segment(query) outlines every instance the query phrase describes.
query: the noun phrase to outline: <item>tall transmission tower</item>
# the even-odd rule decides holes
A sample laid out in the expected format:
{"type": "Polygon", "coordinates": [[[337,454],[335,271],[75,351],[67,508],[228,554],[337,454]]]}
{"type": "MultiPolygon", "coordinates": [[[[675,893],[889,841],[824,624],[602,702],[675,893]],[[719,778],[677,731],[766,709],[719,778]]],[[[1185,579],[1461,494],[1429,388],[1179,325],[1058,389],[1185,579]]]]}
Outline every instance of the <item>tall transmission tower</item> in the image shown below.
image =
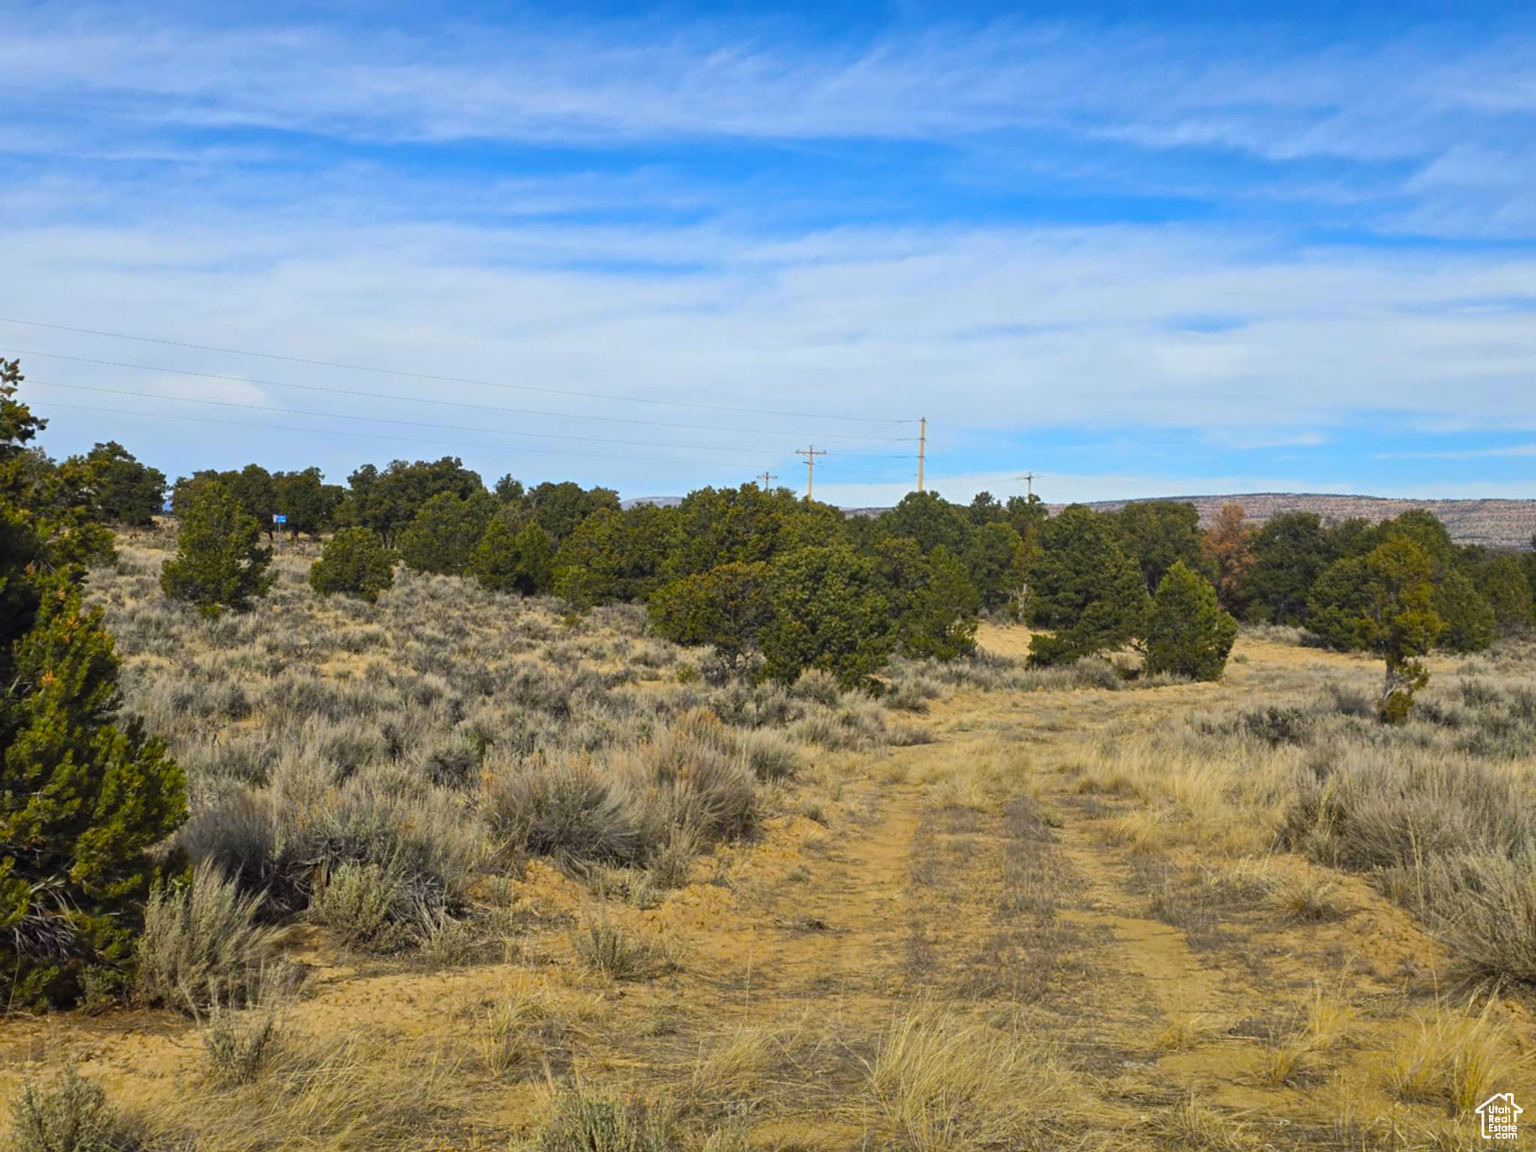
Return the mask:
{"type": "Polygon", "coordinates": [[[813,445],[805,450],[796,450],[796,454],[806,456],[808,472],[806,501],[813,499],[814,465],[816,456],[823,456],[827,454],[826,450],[816,450],[813,445]]]}

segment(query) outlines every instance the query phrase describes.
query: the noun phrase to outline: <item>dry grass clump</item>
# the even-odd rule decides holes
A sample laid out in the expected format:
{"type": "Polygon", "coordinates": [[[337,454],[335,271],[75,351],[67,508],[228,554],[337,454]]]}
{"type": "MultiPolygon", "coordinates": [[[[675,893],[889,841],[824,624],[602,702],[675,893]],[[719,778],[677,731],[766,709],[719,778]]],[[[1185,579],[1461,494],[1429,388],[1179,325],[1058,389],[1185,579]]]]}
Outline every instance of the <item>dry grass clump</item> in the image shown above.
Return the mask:
{"type": "Polygon", "coordinates": [[[154,890],[145,911],[145,925],[136,953],[135,994],[146,1002],[196,1008],[208,1003],[211,994],[244,1001],[257,985],[261,974],[275,959],[285,932],[257,922],[261,901],[259,896],[242,894],[235,882],[226,878],[216,864],[206,860],[198,864],[187,883],[154,890]]]}
{"type": "Polygon", "coordinates": [[[317,1040],[285,1035],[246,1083],[227,1084],[217,1092],[178,1097],[155,1121],[156,1128],[178,1139],[174,1147],[218,1148],[221,1152],[265,1152],[276,1149],[320,1148],[359,1151],[412,1144],[447,1111],[462,1077],[460,1060],[439,1047],[403,1044],[398,1038],[357,1033],[317,1040]]]}
{"type": "Polygon", "coordinates": [[[1492,854],[1466,855],[1427,863],[1411,879],[1420,900],[1427,904],[1439,937],[1474,975],[1536,984],[1536,848],[1511,858],[1492,854]]]}
{"type": "Polygon", "coordinates": [[[1493,1017],[1495,1001],[1491,999],[1478,1012],[1470,1001],[1463,1012],[1439,1003],[1415,1015],[1411,1028],[1394,1047],[1388,1080],[1395,1095],[1406,1101],[1445,1105],[1458,1115],[1471,1110],[1501,1085],[1521,1082],[1536,1066],[1529,1054],[1521,1055],[1511,1041],[1507,1028],[1493,1017]]]}
{"type": "Polygon", "coordinates": [[[777,1091],[792,1091],[803,1107],[805,1093],[814,1091],[822,1070],[812,1066],[817,1056],[833,1043],[830,1037],[814,1027],[808,1014],[788,1024],[742,1024],[723,1032],[702,1047],[689,1075],[688,1098],[695,1103],[708,1104],[749,1101],[759,1104],[762,1098],[777,1091]]]}
{"type": "Polygon", "coordinates": [[[1331,1056],[1339,1049],[1354,1041],[1358,1018],[1356,1010],[1344,995],[1342,981],[1339,988],[1326,991],[1320,983],[1315,984],[1311,995],[1297,1006],[1295,1024],[1288,1034],[1280,1037],[1276,1046],[1266,1054],[1258,1073],[1260,1081],[1271,1088],[1291,1084],[1317,1074],[1325,1068],[1331,1056]]]}
{"type": "Polygon", "coordinates": [[[1031,1036],[1010,1032],[930,1007],[919,1007],[894,1019],[879,1042],[869,1070],[869,1091],[882,1119],[895,1137],[916,1150],[1012,1145],[1029,1137],[1038,1138],[1043,1127],[1072,1110],[1091,1106],[1045,1046],[1031,1036]]]}
{"type": "Polygon", "coordinates": [[[1208,1014],[1197,1012],[1178,1014],[1170,1020],[1156,1039],[1156,1047],[1165,1051],[1183,1051],[1191,1049],[1217,1036],[1219,1031],[1208,1014]]]}
{"type": "Polygon", "coordinates": [[[1354,909],[1344,897],[1340,885],[1327,877],[1287,874],[1271,879],[1268,883],[1268,897],[1272,906],[1287,922],[1309,924],[1332,922],[1346,918],[1354,909]]]}
{"type": "Polygon", "coordinates": [[[604,904],[597,916],[587,913],[580,928],[572,932],[571,939],[574,949],[590,968],[614,980],[624,981],[645,979],[676,964],[675,950],[665,942],[637,934],[612,922],[608,915],[607,908],[604,904]]]}
{"type": "Polygon", "coordinates": [[[200,1034],[209,1063],[211,1079],[216,1086],[223,1087],[248,1083],[255,1079],[272,1056],[279,1042],[279,997],[270,993],[259,1003],[242,1010],[227,1002],[213,1001],[206,1014],[199,1014],[200,1034]]]}

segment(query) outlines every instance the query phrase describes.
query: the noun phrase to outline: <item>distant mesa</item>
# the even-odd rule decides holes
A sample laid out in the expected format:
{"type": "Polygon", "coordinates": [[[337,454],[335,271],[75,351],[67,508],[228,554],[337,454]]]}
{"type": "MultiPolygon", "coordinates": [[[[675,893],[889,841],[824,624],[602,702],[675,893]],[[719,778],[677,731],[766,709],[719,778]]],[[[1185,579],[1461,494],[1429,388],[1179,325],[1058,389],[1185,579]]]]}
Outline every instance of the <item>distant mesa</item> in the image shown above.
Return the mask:
{"type": "MultiPolygon", "coordinates": [[[[1444,523],[1454,542],[1500,548],[1529,548],[1536,533],[1536,499],[1457,499],[1419,500],[1338,494],[1279,493],[1253,493],[1245,494],[1158,497],[1133,500],[1088,502],[1087,507],[1102,511],[1117,511],[1127,504],[1157,499],[1193,503],[1199,511],[1202,524],[1208,524],[1225,503],[1241,504],[1250,522],[1261,524],[1274,516],[1295,511],[1314,512],[1330,523],[1360,517],[1375,523],[1413,509],[1428,509],[1444,523]]],[[[648,504],[669,508],[681,503],[681,496],[638,497],[623,502],[624,508],[648,504]]],[[[889,509],[882,507],[842,508],[847,516],[877,516],[889,509]]],[[[1047,504],[1053,516],[1067,505],[1047,504]]]]}
{"type": "MultiPolygon", "coordinates": [[[[1443,522],[1454,542],[1500,548],[1529,548],[1536,529],[1536,500],[1508,499],[1458,499],[1418,500],[1339,494],[1277,493],[1160,497],[1196,505],[1203,525],[1208,524],[1225,503],[1242,504],[1248,519],[1257,524],[1287,512],[1314,512],[1330,523],[1360,517],[1375,523],[1413,509],[1427,509],[1443,522]]],[[[1104,501],[1087,505],[1101,511],[1116,511],[1133,501],[1104,501]]],[[[1047,505],[1053,515],[1066,505],[1047,505]]]]}

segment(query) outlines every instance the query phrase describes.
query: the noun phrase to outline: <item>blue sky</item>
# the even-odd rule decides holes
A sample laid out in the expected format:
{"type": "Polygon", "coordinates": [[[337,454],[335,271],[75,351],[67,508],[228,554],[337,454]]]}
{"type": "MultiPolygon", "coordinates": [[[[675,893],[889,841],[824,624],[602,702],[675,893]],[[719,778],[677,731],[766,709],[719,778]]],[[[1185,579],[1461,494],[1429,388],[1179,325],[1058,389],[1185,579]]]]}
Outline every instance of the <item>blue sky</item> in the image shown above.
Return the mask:
{"type": "Polygon", "coordinates": [[[321,467],[337,480],[363,461],[457,453],[487,477],[573,478],[643,496],[739,482],[765,470],[802,485],[801,447],[822,447],[816,495],[848,504],[888,503],[915,484],[916,417],[930,419],[928,482],[953,498],[1019,492],[1024,470],[1049,500],[1267,490],[1442,496],[1536,496],[1536,19],[1516,4],[1272,6],[1181,3],[558,6],[10,4],[0,0],[0,318],[0,355],[20,354],[56,456],[114,437],[172,475],[205,466],[321,467]]]}

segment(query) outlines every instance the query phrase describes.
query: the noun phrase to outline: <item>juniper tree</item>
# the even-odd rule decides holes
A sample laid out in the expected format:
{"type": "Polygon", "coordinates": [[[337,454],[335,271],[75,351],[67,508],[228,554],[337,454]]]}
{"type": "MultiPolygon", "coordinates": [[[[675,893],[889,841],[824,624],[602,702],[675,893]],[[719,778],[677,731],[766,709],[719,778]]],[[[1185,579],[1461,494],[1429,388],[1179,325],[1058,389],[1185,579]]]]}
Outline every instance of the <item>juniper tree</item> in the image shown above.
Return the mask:
{"type": "Polygon", "coordinates": [[[1415,541],[1399,535],[1380,545],[1365,558],[1370,590],[1369,601],[1355,621],[1360,646],[1377,652],[1385,660],[1386,672],[1378,709],[1382,721],[1395,724],[1405,721],[1412,707],[1415,692],[1426,684],[1430,676],[1421,659],[1435,644],[1446,625],[1434,609],[1435,593],[1430,559],[1415,541]]]}
{"type": "Polygon", "coordinates": [[[401,558],[408,567],[418,571],[449,575],[462,575],[466,570],[472,553],[498,509],[495,498],[481,490],[464,499],[452,492],[442,492],[425,502],[400,537],[399,550],[401,558]]]}
{"type": "Polygon", "coordinates": [[[834,675],[844,687],[855,687],[883,666],[896,639],[887,603],[879,589],[874,566],[870,559],[840,545],[803,548],[780,556],[771,567],[769,582],[770,621],[759,631],[767,676],[783,683],[793,683],[806,668],[819,668],[834,675]]]}
{"type": "Polygon", "coordinates": [[[131,963],[133,938],[142,924],[142,904],[153,881],[178,867],[175,856],[157,863],[147,851],[171,833],[187,816],[182,772],[136,721],[119,722],[118,662],[99,610],[81,607],[81,568],[69,562],[71,534],[29,501],[20,474],[26,445],[44,425],[14,398],[21,377],[17,363],[0,361],[0,750],[0,1003],[14,1007],[69,1002],[79,995],[88,972],[104,970],[121,974],[131,963]]]}
{"type": "Polygon", "coordinates": [[[1174,562],[1160,581],[1147,613],[1143,631],[1147,673],[1167,672],[1207,681],[1221,678],[1238,630],[1237,621],[1220,607],[1215,589],[1204,577],[1193,571],[1181,559],[1174,562]]]}
{"type": "Polygon", "coordinates": [[[322,596],[339,592],[374,604],[381,593],[393,586],[395,555],[372,530],[360,527],[339,529],[326,544],[320,558],[310,567],[309,580],[311,587],[322,596]]]}
{"type": "Polygon", "coordinates": [[[162,565],[161,586],[167,598],[188,602],[209,616],[226,607],[238,611],[249,609],[251,600],[266,594],[273,580],[268,571],[273,551],[260,545],[261,529],[254,517],[248,514],[221,480],[205,477],[188,490],[185,516],[181,517],[176,556],[162,565]]]}
{"type": "Polygon", "coordinates": [[[732,563],[670,582],[656,591],[649,602],[649,616],[659,635],[681,645],[711,645],[727,668],[740,673],[759,644],[759,632],[772,617],[768,594],[768,566],[763,563],[732,563]]]}
{"type": "Polygon", "coordinates": [[[1147,596],[1140,568],[1123,550],[1115,518],[1075,504],[1045,524],[1042,534],[1042,551],[1031,572],[1031,622],[1035,627],[1053,629],[1054,633],[1041,632],[1030,640],[1030,662],[1037,665],[1066,663],[1108,649],[1120,647],[1132,638],[1145,610],[1147,596]]]}
{"type": "Polygon", "coordinates": [[[493,518],[470,556],[467,571],[482,587],[492,591],[516,592],[526,596],[548,593],[553,585],[554,544],[548,533],[534,520],[514,528],[505,511],[493,518]]]}

